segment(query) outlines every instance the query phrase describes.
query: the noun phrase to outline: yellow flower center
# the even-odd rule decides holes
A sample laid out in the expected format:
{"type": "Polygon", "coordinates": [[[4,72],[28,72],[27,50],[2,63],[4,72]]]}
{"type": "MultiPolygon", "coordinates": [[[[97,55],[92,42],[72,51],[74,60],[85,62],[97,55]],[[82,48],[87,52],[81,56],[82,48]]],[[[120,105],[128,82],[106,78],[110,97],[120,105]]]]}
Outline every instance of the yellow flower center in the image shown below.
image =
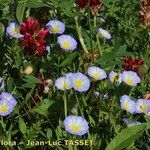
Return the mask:
{"type": "Polygon", "coordinates": [[[133,79],[129,77],[125,80],[126,84],[131,85],[134,83],[133,79]]]}
{"type": "Polygon", "coordinates": [[[116,75],[114,78],[113,82],[116,84],[120,83],[119,82],[119,75],[116,75]]]}
{"type": "Polygon", "coordinates": [[[4,105],[1,105],[0,108],[0,112],[4,112],[4,113],[8,111],[8,106],[4,105]]]}
{"type": "Polygon", "coordinates": [[[80,88],[82,88],[84,84],[83,81],[82,81],[78,79],[78,81],[77,79],[74,83],[75,87],[80,88]]]}
{"type": "Polygon", "coordinates": [[[65,82],[64,81],[61,85],[61,88],[64,89],[68,89],[69,87],[69,83],[65,82]]]}
{"type": "Polygon", "coordinates": [[[80,130],[80,126],[74,123],[74,124],[71,125],[70,128],[73,132],[79,132],[80,130]]]}
{"type": "Polygon", "coordinates": [[[58,33],[60,30],[61,29],[57,26],[52,26],[54,27],[50,27],[50,30],[55,33],[58,33]]]}
{"type": "Polygon", "coordinates": [[[71,43],[68,41],[63,41],[62,43],[62,47],[65,49],[69,49],[71,47],[71,43]]]}
{"type": "Polygon", "coordinates": [[[143,112],[147,110],[148,108],[149,107],[145,104],[142,104],[141,106],[140,104],[140,108],[143,112]]]}
{"type": "Polygon", "coordinates": [[[126,102],[124,102],[123,105],[124,109],[127,110],[129,109],[130,105],[126,102]]]}
{"type": "Polygon", "coordinates": [[[15,28],[12,30],[12,34],[19,34],[20,32],[19,28],[15,28]]]}
{"type": "Polygon", "coordinates": [[[113,83],[116,77],[116,75],[115,75],[113,76],[112,77],[112,78],[113,83]]]}
{"type": "Polygon", "coordinates": [[[98,72],[93,72],[93,78],[97,79],[98,78],[100,77],[100,73],[98,72]]]}

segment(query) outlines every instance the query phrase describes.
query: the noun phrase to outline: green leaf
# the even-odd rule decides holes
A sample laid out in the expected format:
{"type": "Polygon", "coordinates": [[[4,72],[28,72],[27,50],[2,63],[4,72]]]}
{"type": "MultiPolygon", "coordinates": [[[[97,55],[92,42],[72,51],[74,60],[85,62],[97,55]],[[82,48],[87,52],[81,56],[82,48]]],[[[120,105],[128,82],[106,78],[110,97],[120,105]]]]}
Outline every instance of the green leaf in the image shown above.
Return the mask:
{"type": "Polygon", "coordinates": [[[121,45],[121,39],[118,37],[114,39],[114,42],[113,47],[114,51],[118,51],[121,45]]]}
{"type": "Polygon", "coordinates": [[[34,84],[35,83],[26,83],[21,85],[23,86],[21,87],[26,88],[32,88],[34,84]]]}
{"type": "Polygon", "coordinates": [[[42,7],[46,6],[45,5],[42,0],[31,0],[26,3],[26,7],[37,8],[42,7]]]}
{"type": "Polygon", "coordinates": [[[144,117],[147,123],[150,123],[150,115],[145,115],[144,117]]]}
{"type": "Polygon", "coordinates": [[[52,137],[52,130],[49,128],[48,127],[46,135],[48,139],[51,139],[52,137]]]}
{"type": "Polygon", "coordinates": [[[144,122],[143,124],[132,126],[122,130],[122,132],[114,138],[106,148],[106,150],[121,150],[132,144],[132,142],[134,142],[138,137],[142,135],[142,134],[146,128],[146,124],[144,122]]]}
{"type": "Polygon", "coordinates": [[[98,63],[101,64],[101,62],[104,63],[105,62],[109,62],[115,59],[116,57],[116,53],[112,52],[108,52],[110,53],[104,53],[103,56],[98,59],[98,63]]]}
{"type": "Polygon", "coordinates": [[[4,32],[5,29],[3,24],[0,22],[0,36],[2,36],[4,32]]]}
{"type": "Polygon", "coordinates": [[[116,60],[116,65],[117,65],[121,68],[123,65],[123,61],[119,59],[116,60]]]}
{"type": "Polygon", "coordinates": [[[33,84],[42,83],[39,79],[31,75],[27,75],[26,74],[25,79],[23,79],[25,82],[33,84]]]}
{"type": "Polygon", "coordinates": [[[34,107],[31,112],[34,113],[41,114],[39,115],[44,115],[44,116],[48,114],[48,109],[54,102],[54,101],[47,99],[45,99],[41,101],[39,105],[38,103],[38,106],[34,107]]]}
{"type": "Polygon", "coordinates": [[[27,132],[27,127],[23,119],[21,118],[19,118],[19,128],[23,135],[24,134],[27,132]]]}
{"type": "Polygon", "coordinates": [[[11,79],[8,79],[7,82],[7,91],[11,93],[13,89],[13,83],[11,79]]]}
{"type": "Polygon", "coordinates": [[[26,4],[26,2],[22,3],[20,3],[17,5],[16,12],[16,16],[19,22],[21,23],[23,20],[25,10],[26,4]]]}
{"type": "Polygon", "coordinates": [[[96,124],[94,119],[89,115],[89,120],[90,124],[94,127],[96,124]]]}
{"type": "Polygon", "coordinates": [[[71,64],[71,62],[75,59],[78,54],[77,52],[74,52],[70,54],[60,65],[60,67],[63,67],[69,64],[71,64]]]}
{"type": "Polygon", "coordinates": [[[133,53],[125,51],[119,51],[118,53],[117,51],[117,55],[116,53],[117,57],[122,57],[133,56],[133,53]]]}
{"type": "Polygon", "coordinates": [[[8,1],[4,0],[0,0],[0,3],[1,5],[5,5],[11,2],[11,0],[6,0],[8,1]]]}
{"type": "Polygon", "coordinates": [[[111,2],[116,2],[121,0],[100,0],[103,2],[101,3],[107,4],[111,2]]]}
{"type": "Polygon", "coordinates": [[[127,45],[122,45],[119,47],[119,51],[124,51],[125,52],[127,48],[127,45]]]}
{"type": "Polygon", "coordinates": [[[147,123],[147,129],[150,129],[150,115],[145,115],[144,117],[147,123]]]}
{"type": "Polygon", "coordinates": [[[112,70],[115,66],[116,64],[116,62],[115,61],[111,61],[107,63],[106,63],[104,67],[102,68],[108,71],[112,70]]]}
{"type": "Polygon", "coordinates": [[[21,56],[17,53],[15,59],[15,63],[18,68],[21,64],[22,62],[22,60],[21,56]]]}

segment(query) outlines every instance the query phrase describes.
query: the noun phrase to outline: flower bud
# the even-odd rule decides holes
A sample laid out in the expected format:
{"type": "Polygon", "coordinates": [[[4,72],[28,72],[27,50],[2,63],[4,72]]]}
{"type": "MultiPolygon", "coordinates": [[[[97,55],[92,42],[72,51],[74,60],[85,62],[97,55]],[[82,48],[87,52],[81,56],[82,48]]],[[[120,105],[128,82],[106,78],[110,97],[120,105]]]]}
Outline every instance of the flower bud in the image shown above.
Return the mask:
{"type": "Polygon", "coordinates": [[[47,86],[45,86],[44,89],[43,93],[47,94],[50,90],[51,89],[47,86]]]}
{"type": "Polygon", "coordinates": [[[28,75],[32,74],[33,70],[33,67],[30,65],[25,68],[24,73],[28,75]]]}

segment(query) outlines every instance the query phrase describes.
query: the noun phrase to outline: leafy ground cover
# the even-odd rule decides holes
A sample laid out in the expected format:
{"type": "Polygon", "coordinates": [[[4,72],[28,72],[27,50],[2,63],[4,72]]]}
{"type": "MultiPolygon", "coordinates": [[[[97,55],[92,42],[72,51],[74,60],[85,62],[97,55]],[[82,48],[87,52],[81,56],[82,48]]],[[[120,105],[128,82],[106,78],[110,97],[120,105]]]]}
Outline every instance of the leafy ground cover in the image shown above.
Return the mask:
{"type": "Polygon", "coordinates": [[[149,0],[64,0],[0,0],[0,92],[0,148],[11,150],[16,149],[20,150],[24,149],[59,150],[120,150],[124,149],[129,150],[150,150],[150,144],[150,77],[150,19],[150,4],[149,0]]]}

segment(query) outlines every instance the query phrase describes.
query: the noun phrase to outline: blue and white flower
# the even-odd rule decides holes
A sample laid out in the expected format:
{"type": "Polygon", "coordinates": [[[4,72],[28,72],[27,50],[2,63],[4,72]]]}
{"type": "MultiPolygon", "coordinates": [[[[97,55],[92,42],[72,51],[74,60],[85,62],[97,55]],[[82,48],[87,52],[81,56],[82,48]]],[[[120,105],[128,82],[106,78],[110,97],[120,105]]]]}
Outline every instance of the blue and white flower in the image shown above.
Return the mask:
{"type": "Polygon", "coordinates": [[[58,37],[57,40],[61,48],[68,51],[69,50],[73,51],[74,50],[77,48],[77,42],[72,36],[68,35],[62,35],[58,37]]]}
{"type": "Polygon", "coordinates": [[[136,103],[136,112],[138,113],[142,113],[147,114],[150,110],[150,101],[143,99],[138,99],[138,101],[136,103]]]}
{"type": "Polygon", "coordinates": [[[6,33],[10,35],[11,37],[18,38],[22,38],[25,36],[21,34],[20,33],[20,28],[18,24],[14,22],[12,22],[7,26],[6,31],[6,33]]]}
{"type": "Polygon", "coordinates": [[[65,24],[62,22],[58,20],[53,20],[49,21],[46,25],[48,27],[50,35],[51,34],[63,34],[65,30],[65,24]]]}
{"type": "Polygon", "coordinates": [[[116,83],[117,85],[121,84],[122,80],[122,78],[121,73],[117,73],[113,71],[111,71],[109,75],[109,79],[111,83],[116,83]]]}
{"type": "Polygon", "coordinates": [[[87,76],[86,76],[83,74],[79,72],[78,73],[74,73],[71,78],[73,86],[73,87],[76,91],[83,92],[89,90],[90,86],[90,81],[87,76]]]}
{"type": "Polygon", "coordinates": [[[73,135],[77,135],[81,136],[89,132],[89,127],[88,122],[85,120],[86,119],[80,116],[74,116],[70,115],[72,116],[67,116],[64,121],[64,126],[66,131],[73,135]]]}
{"type": "Polygon", "coordinates": [[[87,72],[89,76],[93,78],[95,80],[102,80],[106,78],[107,76],[106,72],[100,68],[95,66],[91,66],[93,67],[89,67],[87,72]]]}
{"type": "Polygon", "coordinates": [[[108,40],[112,38],[111,34],[106,30],[101,28],[99,28],[98,31],[101,35],[103,37],[106,39],[108,39],[108,40]]]}
{"type": "Polygon", "coordinates": [[[123,71],[121,75],[123,82],[125,82],[127,85],[132,86],[137,86],[137,84],[141,82],[141,80],[139,76],[138,76],[136,72],[130,71],[123,71]]]}
{"type": "Polygon", "coordinates": [[[67,73],[63,76],[70,78],[72,77],[74,73],[70,72],[68,73],[67,73]]]}
{"type": "Polygon", "coordinates": [[[55,81],[55,85],[57,88],[58,89],[63,91],[68,90],[72,88],[72,84],[70,78],[65,77],[61,77],[59,78],[55,81]]]}
{"type": "Polygon", "coordinates": [[[10,93],[6,92],[2,92],[0,95],[0,101],[6,101],[10,103],[11,105],[11,106],[15,107],[17,105],[17,101],[16,100],[10,93]]]}
{"type": "Polygon", "coordinates": [[[0,116],[6,116],[12,113],[12,112],[14,108],[10,102],[8,101],[0,100],[0,116]]]}
{"type": "Polygon", "coordinates": [[[126,112],[135,113],[136,109],[136,103],[132,100],[131,100],[129,96],[125,95],[123,96],[122,96],[120,100],[121,106],[122,109],[128,111],[126,112]]]}

